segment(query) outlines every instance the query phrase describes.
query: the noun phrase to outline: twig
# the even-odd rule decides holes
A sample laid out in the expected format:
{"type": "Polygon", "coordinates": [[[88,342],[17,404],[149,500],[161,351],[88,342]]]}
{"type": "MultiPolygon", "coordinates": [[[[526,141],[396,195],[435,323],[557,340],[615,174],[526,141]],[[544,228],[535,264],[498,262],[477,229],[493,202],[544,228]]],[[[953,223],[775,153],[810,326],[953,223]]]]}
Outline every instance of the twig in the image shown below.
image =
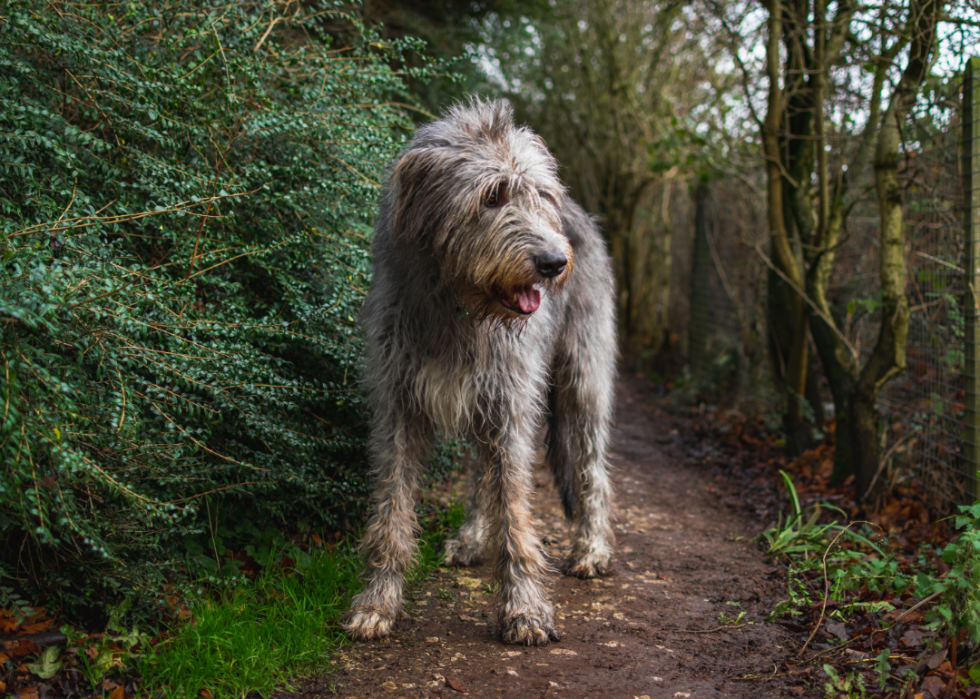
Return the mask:
{"type": "Polygon", "coordinates": [[[254,48],[252,52],[257,52],[264,42],[272,30],[278,22],[286,19],[286,17],[275,17],[271,22],[258,42],[254,48]]]}
{"type": "Polygon", "coordinates": [[[814,311],[833,331],[847,348],[856,360],[859,356],[857,351],[854,347],[841,332],[836,325],[815,303],[806,293],[802,290],[781,270],[774,264],[768,256],[764,253],[756,242],[751,242],[750,244],[767,265],[803,299],[814,311]]]}
{"type": "Polygon", "coordinates": [[[709,634],[725,630],[731,630],[741,628],[745,626],[745,624],[738,624],[736,625],[724,625],[708,630],[687,630],[678,628],[662,627],[666,630],[682,633],[695,634],[709,634]]]}
{"type": "Polygon", "coordinates": [[[964,273],[964,269],[958,266],[938,258],[916,250],[913,254],[927,259],[950,268],[959,273],[964,273]]]}
{"type": "Polygon", "coordinates": [[[51,233],[59,232],[64,230],[85,228],[98,225],[109,225],[123,223],[153,216],[180,211],[190,213],[190,209],[211,204],[216,201],[250,195],[259,191],[267,185],[261,185],[250,191],[217,196],[195,201],[187,200],[159,210],[107,216],[86,216],[67,219],[59,219],[54,224],[47,222],[34,225],[6,234],[8,238],[25,235],[46,229],[51,233]]]}
{"type": "Polygon", "coordinates": [[[796,655],[802,656],[818,631],[824,618],[829,598],[829,577],[827,569],[827,557],[836,544],[840,537],[850,529],[854,522],[852,522],[842,529],[827,548],[824,553],[822,560],[823,575],[825,583],[824,597],[819,618],[817,622],[804,645],[796,655]]]}
{"type": "Polygon", "coordinates": [[[943,594],[943,591],[939,591],[920,601],[897,617],[894,621],[888,628],[892,628],[900,622],[904,618],[924,605],[929,603],[943,594]]]}
{"type": "Polygon", "coordinates": [[[837,646],[817,653],[811,657],[811,660],[840,650],[847,647],[869,635],[886,632],[893,628],[903,619],[921,607],[931,602],[943,594],[942,592],[936,592],[917,603],[897,617],[891,625],[879,629],[875,629],[868,633],[862,633],[847,641],[837,646]]]}
{"type": "Polygon", "coordinates": [[[33,642],[39,645],[48,646],[58,645],[68,642],[65,634],[55,631],[49,631],[40,633],[17,636],[10,636],[0,637],[0,648],[9,648],[25,640],[33,642]]]}
{"type": "Polygon", "coordinates": [[[880,463],[872,480],[865,492],[864,497],[871,493],[877,480],[881,474],[888,461],[899,446],[909,441],[912,437],[916,435],[916,432],[910,432],[908,435],[897,441],[889,448],[881,459],[880,463]]]}

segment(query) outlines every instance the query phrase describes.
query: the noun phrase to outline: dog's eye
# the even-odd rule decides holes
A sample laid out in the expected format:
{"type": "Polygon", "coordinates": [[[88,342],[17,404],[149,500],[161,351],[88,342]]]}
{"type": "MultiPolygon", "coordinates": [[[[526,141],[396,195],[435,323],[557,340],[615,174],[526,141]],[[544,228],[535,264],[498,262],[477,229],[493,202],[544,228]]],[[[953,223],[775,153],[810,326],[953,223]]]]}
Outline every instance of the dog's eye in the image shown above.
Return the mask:
{"type": "Polygon", "coordinates": [[[495,208],[504,202],[505,188],[503,184],[499,184],[487,193],[484,199],[484,204],[489,208],[495,208]]]}

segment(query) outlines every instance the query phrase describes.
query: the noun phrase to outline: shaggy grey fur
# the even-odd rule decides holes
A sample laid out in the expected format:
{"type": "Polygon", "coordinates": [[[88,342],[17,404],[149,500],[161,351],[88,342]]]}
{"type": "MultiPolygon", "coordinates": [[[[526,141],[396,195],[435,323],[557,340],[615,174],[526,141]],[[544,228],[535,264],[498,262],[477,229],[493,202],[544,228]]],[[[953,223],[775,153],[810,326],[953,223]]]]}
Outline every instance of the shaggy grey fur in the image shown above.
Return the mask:
{"type": "Polygon", "coordinates": [[[402,614],[402,585],[414,553],[417,525],[414,509],[420,471],[426,465],[436,431],[467,436],[479,455],[468,519],[445,549],[449,564],[469,565],[490,557],[499,589],[494,620],[505,642],[537,645],[561,638],[545,588],[549,568],[534,530],[529,502],[536,440],[547,417],[547,458],[576,531],[566,573],[588,579],[606,572],[614,544],[610,518],[611,489],[606,458],[616,351],[612,274],[604,243],[593,221],[567,197],[557,175],[557,165],[541,139],[527,128],[516,127],[507,102],[477,102],[451,109],[445,118],[422,127],[390,171],[374,241],[375,277],[361,316],[368,342],[366,388],[373,419],[370,452],[376,482],[371,518],[361,545],[366,560],[364,589],[354,599],[344,627],[355,640],[385,637],[402,614]]]}

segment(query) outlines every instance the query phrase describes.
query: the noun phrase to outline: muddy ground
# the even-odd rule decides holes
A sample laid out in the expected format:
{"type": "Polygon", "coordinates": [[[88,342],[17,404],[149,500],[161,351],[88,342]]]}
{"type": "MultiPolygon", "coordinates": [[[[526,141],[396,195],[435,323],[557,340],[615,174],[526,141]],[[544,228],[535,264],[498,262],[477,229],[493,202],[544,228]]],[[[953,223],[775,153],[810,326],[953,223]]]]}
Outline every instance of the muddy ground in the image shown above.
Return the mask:
{"type": "MultiPolygon", "coordinates": [[[[324,676],[307,681],[297,696],[382,697],[455,697],[464,692],[477,697],[567,697],[571,698],[824,696],[819,683],[804,684],[802,675],[785,671],[799,641],[781,626],[763,619],[787,593],[771,562],[750,541],[763,525],[724,503],[735,500],[732,485],[689,461],[692,445],[679,432],[683,425],[666,414],[641,380],[621,380],[611,459],[617,491],[617,549],[611,577],[590,581],[556,576],[552,594],[564,635],[562,642],[532,649],[504,645],[496,639],[491,621],[490,568],[440,570],[413,596],[412,621],[383,642],[361,643],[344,649],[324,676]]],[[[537,473],[535,509],[542,521],[540,533],[556,563],[569,551],[569,532],[545,471],[537,473]]]]}

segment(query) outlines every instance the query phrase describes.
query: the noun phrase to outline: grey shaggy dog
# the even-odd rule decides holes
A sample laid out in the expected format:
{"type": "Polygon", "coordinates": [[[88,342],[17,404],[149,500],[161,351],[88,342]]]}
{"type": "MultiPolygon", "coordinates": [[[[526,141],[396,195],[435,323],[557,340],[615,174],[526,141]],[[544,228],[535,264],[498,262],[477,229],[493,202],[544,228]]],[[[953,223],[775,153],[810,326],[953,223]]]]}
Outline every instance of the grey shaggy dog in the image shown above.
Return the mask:
{"type": "Polygon", "coordinates": [[[436,432],[467,436],[478,455],[468,519],[444,551],[448,565],[472,565],[489,556],[499,588],[494,619],[504,642],[531,645],[561,639],[545,586],[550,570],[535,532],[529,502],[537,438],[546,419],[547,460],[576,533],[566,573],[586,579],[606,573],[615,542],[610,521],[611,493],[606,454],[612,404],[616,345],[612,273],[603,240],[593,221],[567,197],[554,160],[542,140],[529,129],[516,126],[508,103],[474,101],[419,129],[390,171],[373,245],[375,276],[361,316],[368,343],[365,384],[372,418],[370,456],[376,481],[370,521],[361,544],[365,556],[364,585],[346,616],[344,627],[353,639],[385,638],[403,613],[402,583],[413,557],[418,526],[414,509],[420,473],[428,459],[436,432]]]}

